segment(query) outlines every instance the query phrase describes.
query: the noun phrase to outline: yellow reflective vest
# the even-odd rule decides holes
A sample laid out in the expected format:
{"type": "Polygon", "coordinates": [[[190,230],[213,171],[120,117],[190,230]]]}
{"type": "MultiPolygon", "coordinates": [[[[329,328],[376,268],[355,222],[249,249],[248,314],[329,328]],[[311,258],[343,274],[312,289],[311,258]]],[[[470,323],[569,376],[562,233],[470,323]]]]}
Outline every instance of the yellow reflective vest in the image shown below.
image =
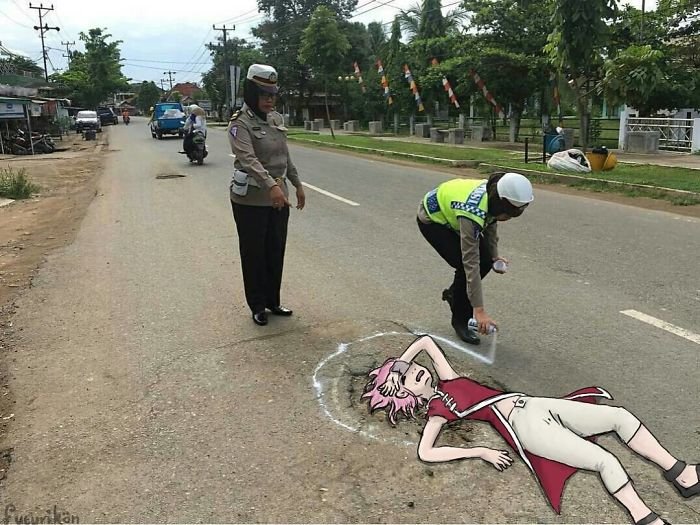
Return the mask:
{"type": "Polygon", "coordinates": [[[476,223],[482,230],[486,224],[488,208],[488,195],[486,190],[487,180],[459,179],[454,179],[441,184],[425,196],[423,203],[426,211],[431,221],[438,224],[447,225],[459,233],[459,217],[465,217],[476,223]]]}

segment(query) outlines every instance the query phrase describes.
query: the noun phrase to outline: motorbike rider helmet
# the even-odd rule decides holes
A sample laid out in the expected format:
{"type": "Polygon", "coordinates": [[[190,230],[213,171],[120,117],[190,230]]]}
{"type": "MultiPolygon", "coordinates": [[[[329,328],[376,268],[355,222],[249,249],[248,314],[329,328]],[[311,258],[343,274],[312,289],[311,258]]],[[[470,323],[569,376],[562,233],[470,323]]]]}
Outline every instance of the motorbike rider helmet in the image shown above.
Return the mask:
{"type": "Polygon", "coordinates": [[[506,200],[516,207],[522,207],[532,202],[534,198],[532,186],[529,180],[521,174],[511,172],[503,175],[497,183],[496,188],[499,197],[506,200]]]}

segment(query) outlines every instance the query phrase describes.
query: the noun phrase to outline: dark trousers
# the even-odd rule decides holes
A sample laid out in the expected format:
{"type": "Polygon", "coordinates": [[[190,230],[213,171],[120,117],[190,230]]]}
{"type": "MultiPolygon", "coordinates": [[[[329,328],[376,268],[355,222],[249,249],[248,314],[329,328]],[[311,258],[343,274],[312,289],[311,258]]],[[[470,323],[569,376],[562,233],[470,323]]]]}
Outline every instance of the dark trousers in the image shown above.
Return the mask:
{"type": "Polygon", "coordinates": [[[256,313],[268,308],[280,305],[280,292],[286,243],[289,214],[289,208],[276,209],[269,206],[251,206],[232,203],[233,214],[239,238],[239,246],[246,300],[252,312],[256,313]]]}
{"type": "Polygon", "coordinates": [[[187,153],[189,154],[193,147],[193,134],[190,132],[185,132],[184,138],[183,141],[183,150],[187,153]]]}
{"type": "MultiPolygon", "coordinates": [[[[459,234],[447,226],[440,225],[435,223],[425,224],[418,220],[418,226],[423,236],[445,261],[455,270],[452,284],[450,290],[453,298],[450,306],[452,310],[452,326],[465,326],[469,318],[473,317],[473,309],[466,292],[466,285],[467,281],[462,259],[461,244],[459,234]]],[[[480,274],[482,279],[488,274],[492,267],[492,261],[490,251],[482,236],[479,243],[480,253],[480,274]]]]}

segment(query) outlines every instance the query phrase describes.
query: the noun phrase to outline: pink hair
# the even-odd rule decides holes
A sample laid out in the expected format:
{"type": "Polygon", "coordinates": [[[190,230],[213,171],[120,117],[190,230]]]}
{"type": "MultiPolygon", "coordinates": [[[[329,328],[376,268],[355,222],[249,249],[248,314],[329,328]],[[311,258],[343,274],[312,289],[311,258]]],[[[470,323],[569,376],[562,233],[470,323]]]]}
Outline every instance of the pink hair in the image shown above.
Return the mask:
{"type": "Polygon", "coordinates": [[[414,409],[421,406],[423,401],[412,393],[403,387],[394,396],[385,396],[379,391],[379,387],[385,383],[391,371],[392,367],[397,360],[396,358],[389,358],[382,366],[369,372],[370,378],[361,399],[368,398],[370,410],[373,411],[380,409],[386,409],[390,422],[395,425],[397,416],[402,413],[408,418],[415,418],[414,409]]]}

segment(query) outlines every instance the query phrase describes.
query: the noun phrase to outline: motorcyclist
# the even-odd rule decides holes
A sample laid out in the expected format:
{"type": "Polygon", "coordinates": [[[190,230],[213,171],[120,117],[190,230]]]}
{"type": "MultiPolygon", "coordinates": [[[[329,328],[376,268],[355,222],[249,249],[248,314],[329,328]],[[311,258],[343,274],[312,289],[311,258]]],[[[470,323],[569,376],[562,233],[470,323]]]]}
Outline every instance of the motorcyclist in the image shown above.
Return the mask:
{"type": "Polygon", "coordinates": [[[183,129],[184,133],[183,148],[185,152],[189,155],[193,145],[193,139],[194,131],[200,130],[203,132],[205,139],[207,134],[206,119],[206,112],[199,106],[195,104],[189,105],[189,115],[185,122],[183,129]]]}
{"type": "Polygon", "coordinates": [[[124,123],[127,123],[130,119],[130,117],[128,109],[124,108],[123,110],[122,108],[122,118],[124,123]]]}

